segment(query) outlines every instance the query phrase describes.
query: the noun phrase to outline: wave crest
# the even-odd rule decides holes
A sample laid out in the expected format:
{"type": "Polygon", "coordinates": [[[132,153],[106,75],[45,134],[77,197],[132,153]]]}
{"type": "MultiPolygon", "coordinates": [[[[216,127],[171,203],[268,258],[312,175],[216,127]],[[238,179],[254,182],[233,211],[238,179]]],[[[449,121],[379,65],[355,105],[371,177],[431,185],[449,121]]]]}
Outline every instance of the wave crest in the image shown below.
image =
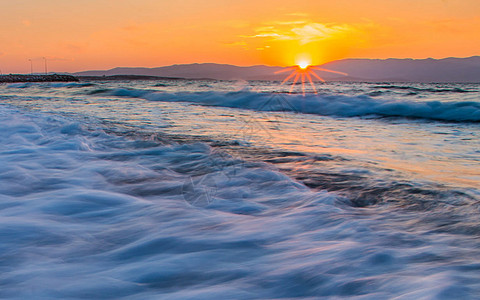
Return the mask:
{"type": "Polygon", "coordinates": [[[415,118],[430,120],[461,122],[480,122],[480,103],[472,101],[446,102],[438,101],[414,101],[375,99],[369,96],[319,95],[310,94],[305,96],[292,94],[268,93],[260,93],[248,91],[226,92],[186,92],[170,93],[147,90],[129,89],[114,89],[102,93],[114,96],[139,98],[151,101],[178,102],[189,102],[201,105],[225,107],[263,111],[283,111],[341,117],[358,117],[369,116],[415,118]]]}

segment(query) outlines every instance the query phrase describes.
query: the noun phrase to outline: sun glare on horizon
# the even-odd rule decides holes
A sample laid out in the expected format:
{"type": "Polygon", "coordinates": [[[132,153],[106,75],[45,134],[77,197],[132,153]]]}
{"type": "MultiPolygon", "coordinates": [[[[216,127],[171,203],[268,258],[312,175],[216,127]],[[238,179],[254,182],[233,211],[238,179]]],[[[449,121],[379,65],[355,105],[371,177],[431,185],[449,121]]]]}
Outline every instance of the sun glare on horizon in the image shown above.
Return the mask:
{"type": "Polygon", "coordinates": [[[297,65],[298,65],[300,69],[307,69],[309,67],[310,63],[310,62],[306,60],[302,60],[298,62],[297,61],[297,65]]]}
{"type": "Polygon", "coordinates": [[[296,83],[301,81],[302,87],[302,93],[305,97],[305,84],[308,80],[315,94],[318,94],[312,77],[313,76],[318,80],[325,83],[325,80],[317,74],[316,74],[314,70],[321,71],[338,74],[346,76],[348,74],[323,68],[312,66],[310,60],[304,57],[297,60],[295,66],[286,68],[279,71],[275,72],[276,74],[291,71],[291,73],[282,81],[282,85],[289,80],[293,79],[289,93],[292,93],[296,83]]]}

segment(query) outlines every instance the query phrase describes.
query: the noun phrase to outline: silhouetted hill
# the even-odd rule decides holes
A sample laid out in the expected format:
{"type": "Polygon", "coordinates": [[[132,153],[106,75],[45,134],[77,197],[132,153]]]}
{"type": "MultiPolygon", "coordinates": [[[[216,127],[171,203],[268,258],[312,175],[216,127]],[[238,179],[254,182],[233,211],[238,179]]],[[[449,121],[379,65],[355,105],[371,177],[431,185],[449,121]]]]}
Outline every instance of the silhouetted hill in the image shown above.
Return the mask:
{"type": "Polygon", "coordinates": [[[323,67],[347,73],[352,77],[359,78],[368,81],[397,81],[420,82],[480,82],[480,56],[466,58],[424,59],[387,59],[383,60],[377,59],[347,59],[331,62],[323,65],[323,67]]]}
{"type": "Polygon", "coordinates": [[[151,76],[196,79],[200,78],[205,79],[228,80],[249,80],[264,79],[270,76],[275,75],[274,72],[283,69],[280,67],[272,67],[259,65],[255,66],[243,67],[225,64],[206,63],[200,64],[194,63],[196,64],[184,64],[153,68],[138,68],[118,67],[110,70],[102,71],[90,71],[74,73],[78,76],[97,76],[128,75],[136,75],[151,76]]]}
{"type": "MultiPolygon", "coordinates": [[[[465,58],[425,59],[346,59],[330,62],[320,66],[328,69],[345,72],[348,76],[316,71],[319,75],[327,80],[354,81],[395,81],[418,82],[480,82],[480,56],[465,58]]],[[[110,70],[77,72],[73,75],[80,76],[99,76],[132,75],[183,78],[191,79],[206,78],[220,80],[281,80],[286,77],[288,73],[275,74],[275,72],[283,69],[283,67],[274,67],[260,65],[245,67],[224,64],[206,63],[199,64],[195,63],[153,68],[115,68],[110,70]]]]}

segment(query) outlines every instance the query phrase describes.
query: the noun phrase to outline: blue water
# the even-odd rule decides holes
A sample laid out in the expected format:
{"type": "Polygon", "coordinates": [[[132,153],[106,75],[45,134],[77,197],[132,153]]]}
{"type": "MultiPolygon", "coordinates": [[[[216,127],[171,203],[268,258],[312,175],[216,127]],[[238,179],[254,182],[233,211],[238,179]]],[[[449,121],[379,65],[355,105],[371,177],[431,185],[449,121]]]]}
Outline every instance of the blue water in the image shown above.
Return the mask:
{"type": "Polygon", "coordinates": [[[0,298],[222,299],[335,298],[374,299],[480,299],[480,84],[441,84],[335,83],[317,84],[318,95],[309,91],[303,96],[298,85],[290,95],[289,88],[274,82],[176,81],[139,81],[18,84],[0,85],[0,298]]]}

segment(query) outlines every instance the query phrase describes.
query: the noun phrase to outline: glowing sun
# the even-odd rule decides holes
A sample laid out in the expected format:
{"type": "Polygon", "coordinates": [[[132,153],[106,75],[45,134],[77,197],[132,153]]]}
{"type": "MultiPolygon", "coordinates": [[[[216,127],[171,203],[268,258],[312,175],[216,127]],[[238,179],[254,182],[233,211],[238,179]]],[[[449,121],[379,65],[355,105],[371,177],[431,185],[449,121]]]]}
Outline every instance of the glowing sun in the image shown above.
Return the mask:
{"type": "Polygon", "coordinates": [[[345,76],[349,74],[342,72],[340,72],[318,67],[314,66],[311,66],[309,61],[305,59],[298,61],[296,66],[286,68],[279,71],[275,72],[275,74],[287,72],[292,71],[283,81],[281,84],[282,85],[289,80],[293,78],[293,82],[289,92],[292,93],[294,87],[297,81],[301,80],[302,86],[302,93],[305,97],[305,83],[307,79],[313,89],[315,94],[318,94],[314,83],[311,76],[313,76],[320,81],[325,82],[325,80],[316,74],[314,70],[340,74],[345,76]]]}
{"type": "Polygon", "coordinates": [[[297,64],[300,69],[305,69],[309,67],[310,63],[308,61],[304,60],[300,61],[297,64]]]}

